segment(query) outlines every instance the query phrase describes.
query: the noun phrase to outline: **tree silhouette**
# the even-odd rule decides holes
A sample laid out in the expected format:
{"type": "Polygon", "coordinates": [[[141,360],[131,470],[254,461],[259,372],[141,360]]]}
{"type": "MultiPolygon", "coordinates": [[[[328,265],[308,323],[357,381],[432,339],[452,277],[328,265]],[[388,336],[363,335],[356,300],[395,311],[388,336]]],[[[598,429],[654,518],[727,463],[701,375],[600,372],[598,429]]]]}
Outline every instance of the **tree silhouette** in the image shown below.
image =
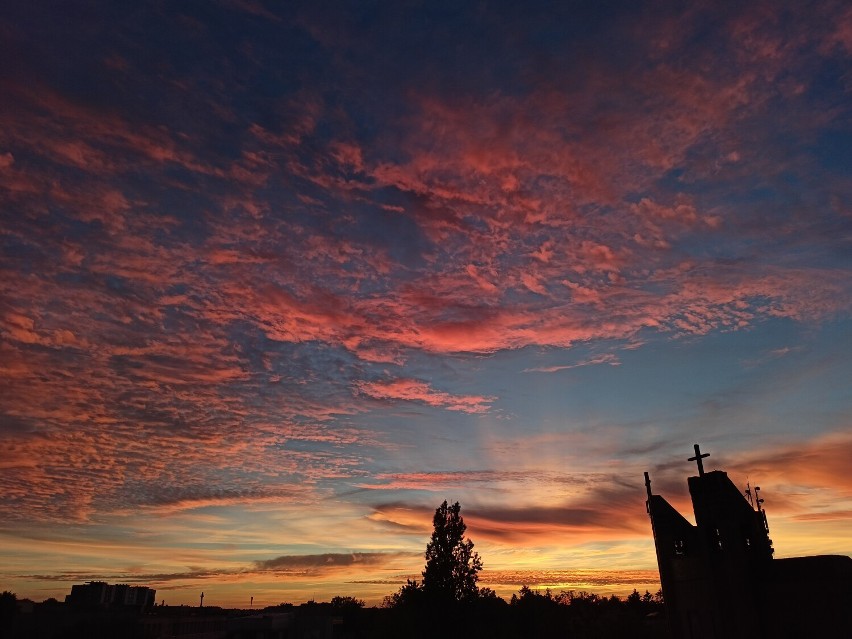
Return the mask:
{"type": "Polygon", "coordinates": [[[331,607],[341,610],[350,610],[362,608],[365,606],[365,602],[352,596],[334,596],[330,601],[331,607]]]}
{"type": "Polygon", "coordinates": [[[479,590],[477,586],[478,574],[483,566],[479,554],[473,551],[474,543],[470,540],[465,540],[466,525],[460,514],[460,506],[458,502],[450,506],[446,500],[436,509],[433,521],[433,532],[425,551],[426,564],[423,573],[422,589],[427,598],[440,601],[470,601],[478,598],[479,590]]]}
{"type": "Polygon", "coordinates": [[[388,608],[401,608],[418,606],[423,603],[424,596],[422,585],[415,580],[407,579],[405,584],[395,593],[384,598],[383,607],[388,608]]]}
{"type": "Polygon", "coordinates": [[[5,631],[4,629],[18,613],[17,602],[17,598],[16,594],[10,591],[3,591],[0,595],[0,637],[5,636],[5,631]]]}

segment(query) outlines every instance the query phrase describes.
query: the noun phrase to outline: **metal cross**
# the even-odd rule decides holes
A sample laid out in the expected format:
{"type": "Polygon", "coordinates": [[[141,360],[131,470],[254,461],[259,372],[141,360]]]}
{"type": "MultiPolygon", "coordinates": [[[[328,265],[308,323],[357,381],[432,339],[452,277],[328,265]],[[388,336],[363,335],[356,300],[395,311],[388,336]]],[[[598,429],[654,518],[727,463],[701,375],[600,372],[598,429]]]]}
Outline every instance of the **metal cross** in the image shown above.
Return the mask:
{"type": "Polygon", "coordinates": [[[700,449],[698,444],[694,444],[695,456],[688,459],[688,461],[696,461],[698,466],[699,476],[704,476],[703,458],[709,457],[709,453],[700,454],[700,449]]]}

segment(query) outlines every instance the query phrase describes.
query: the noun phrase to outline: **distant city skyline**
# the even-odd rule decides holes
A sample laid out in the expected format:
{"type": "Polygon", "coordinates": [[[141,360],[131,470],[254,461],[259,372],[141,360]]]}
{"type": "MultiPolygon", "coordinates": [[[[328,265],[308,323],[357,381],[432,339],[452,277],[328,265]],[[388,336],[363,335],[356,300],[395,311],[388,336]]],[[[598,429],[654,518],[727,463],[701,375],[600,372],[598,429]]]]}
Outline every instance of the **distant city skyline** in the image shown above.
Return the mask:
{"type": "Polygon", "coordinates": [[[832,0],[814,5],[597,2],[278,3],[255,0],[121,5],[93,1],[9,3],[0,19],[0,335],[0,588],[39,601],[92,579],[149,586],[171,604],[246,607],[352,595],[375,605],[421,571],[435,507],[456,500],[484,563],[481,583],[508,597],[522,585],[620,594],[659,587],[642,474],[681,512],[689,512],[686,481],[695,442],[739,487],[760,485],[777,556],[852,554],[852,104],[852,7],[832,0]]]}

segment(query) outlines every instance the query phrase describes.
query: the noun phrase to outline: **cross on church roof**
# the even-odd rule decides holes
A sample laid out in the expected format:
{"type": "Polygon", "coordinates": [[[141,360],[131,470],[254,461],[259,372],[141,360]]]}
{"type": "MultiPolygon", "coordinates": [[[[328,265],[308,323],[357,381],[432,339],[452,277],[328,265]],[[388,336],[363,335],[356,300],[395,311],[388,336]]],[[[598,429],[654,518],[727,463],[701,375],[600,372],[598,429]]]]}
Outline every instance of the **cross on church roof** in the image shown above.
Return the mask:
{"type": "Polygon", "coordinates": [[[699,476],[704,476],[703,458],[709,457],[709,453],[700,454],[700,448],[698,444],[694,444],[695,456],[688,459],[688,461],[696,461],[698,466],[699,476]]]}

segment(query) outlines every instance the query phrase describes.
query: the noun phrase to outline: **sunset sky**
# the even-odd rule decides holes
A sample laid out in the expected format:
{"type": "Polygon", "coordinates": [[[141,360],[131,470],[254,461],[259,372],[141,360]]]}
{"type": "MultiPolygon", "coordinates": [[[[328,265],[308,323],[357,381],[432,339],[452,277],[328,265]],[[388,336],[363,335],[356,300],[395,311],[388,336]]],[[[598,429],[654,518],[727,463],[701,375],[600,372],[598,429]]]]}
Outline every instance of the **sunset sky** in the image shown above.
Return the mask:
{"type": "Polygon", "coordinates": [[[852,553],[852,10],[848,2],[478,2],[45,1],[3,2],[0,31],[0,588],[40,601],[90,579],[149,585],[168,603],[244,606],[354,595],[374,605],[420,571],[436,505],[457,500],[485,567],[481,582],[508,597],[522,585],[620,594],[659,587],[642,473],[649,470],[654,489],[691,517],[686,488],[694,442],[738,485],[761,485],[777,557],[852,553]]]}

